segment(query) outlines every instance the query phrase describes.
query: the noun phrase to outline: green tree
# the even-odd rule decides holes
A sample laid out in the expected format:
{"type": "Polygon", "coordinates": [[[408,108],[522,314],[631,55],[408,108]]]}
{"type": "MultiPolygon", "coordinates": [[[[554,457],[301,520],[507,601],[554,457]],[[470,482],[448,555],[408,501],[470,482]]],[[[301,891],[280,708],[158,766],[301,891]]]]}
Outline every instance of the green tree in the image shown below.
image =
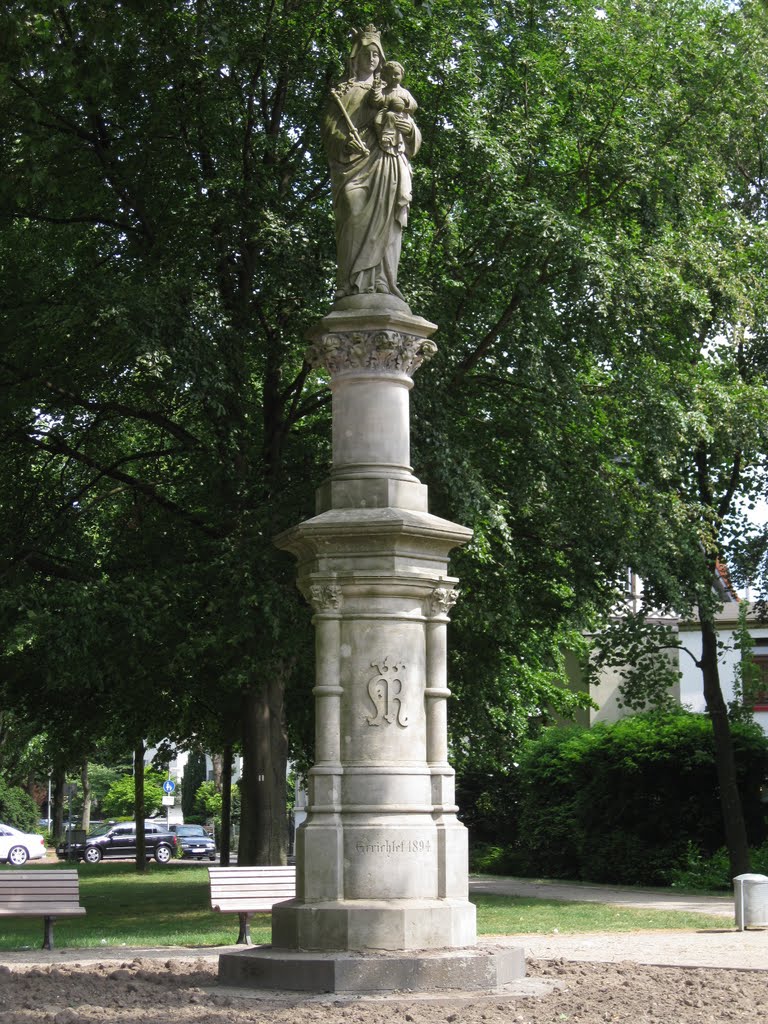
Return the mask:
{"type": "Polygon", "coordinates": [[[184,770],[181,799],[182,812],[185,820],[197,812],[196,808],[198,788],[206,781],[206,756],[201,750],[192,750],[184,770]]]}
{"type": "Polygon", "coordinates": [[[39,811],[37,805],[31,796],[18,786],[9,785],[0,777],[0,819],[5,823],[22,831],[29,832],[38,831],[39,819],[39,811]]]}
{"type": "MultiPolygon", "coordinates": [[[[102,809],[106,815],[118,817],[133,817],[135,808],[136,794],[136,776],[132,775],[126,775],[112,783],[102,801],[102,809]]],[[[147,766],[143,774],[144,788],[144,810],[146,815],[151,815],[159,811],[162,806],[162,784],[164,780],[163,774],[147,766]]]]}
{"type": "Polygon", "coordinates": [[[222,808],[222,801],[221,794],[217,792],[214,784],[211,780],[200,784],[196,793],[196,805],[201,808],[202,812],[211,816],[220,817],[222,808]]]}
{"type": "MultiPolygon", "coordinates": [[[[0,16],[0,144],[5,170],[0,185],[1,602],[5,708],[41,679],[39,711],[67,767],[80,764],[94,736],[123,734],[131,746],[166,735],[244,754],[240,862],[279,861],[285,854],[285,762],[289,746],[308,748],[306,679],[311,676],[311,632],[293,582],[294,566],[271,546],[273,534],[307,516],[329,457],[329,391],[303,361],[305,328],[327,310],[333,290],[333,233],[327,171],[316,126],[331,83],[342,78],[349,26],[377,19],[386,26],[385,49],[405,64],[425,144],[414,166],[414,205],[401,266],[401,282],[415,311],[439,323],[439,356],[419,374],[413,405],[414,469],[430,485],[433,511],[474,527],[476,540],[454,560],[464,586],[453,629],[454,749],[460,765],[482,755],[487,769],[508,768],[532,721],[573,712],[580,700],[565,689],[563,650],[611,609],[622,568],[681,570],[669,552],[691,552],[689,511],[669,483],[694,427],[681,370],[695,352],[709,354],[721,325],[747,324],[749,342],[762,336],[760,138],[766,108],[761,4],[705,0],[614,0],[605,4],[438,0],[332,4],[323,0],[114,6],[101,0],[11,0],[0,16]]],[[[709,360],[695,360],[704,401],[709,360]]]]}

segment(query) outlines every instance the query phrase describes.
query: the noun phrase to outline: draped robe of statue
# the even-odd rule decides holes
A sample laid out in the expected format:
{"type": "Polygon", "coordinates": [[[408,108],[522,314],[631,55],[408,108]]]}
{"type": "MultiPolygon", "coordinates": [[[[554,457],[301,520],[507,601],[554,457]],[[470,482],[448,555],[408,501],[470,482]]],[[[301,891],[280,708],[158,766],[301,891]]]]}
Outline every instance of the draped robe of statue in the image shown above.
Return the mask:
{"type": "Polygon", "coordinates": [[[373,101],[371,84],[351,79],[341,85],[329,101],[323,120],[323,139],[331,169],[337,252],[337,298],[363,293],[388,293],[403,298],[396,284],[402,240],[402,229],[406,225],[411,197],[411,174],[409,161],[419,150],[422,138],[418,128],[411,120],[412,132],[402,135],[395,152],[387,152],[380,146],[375,125],[377,109],[373,101]],[[339,104],[344,106],[346,113],[368,150],[368,155],[348,150],[346,144],[350,136],[350,129],[339,104]]]}

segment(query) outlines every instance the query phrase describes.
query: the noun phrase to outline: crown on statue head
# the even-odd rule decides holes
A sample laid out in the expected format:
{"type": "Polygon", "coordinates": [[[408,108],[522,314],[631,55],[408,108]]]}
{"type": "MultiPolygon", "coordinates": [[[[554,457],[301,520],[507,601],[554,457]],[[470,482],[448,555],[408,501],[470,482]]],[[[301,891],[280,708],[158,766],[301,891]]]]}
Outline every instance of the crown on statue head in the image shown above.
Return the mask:
{"type": "Polygon", "coordinates": [[[374,43],[381,49],[381,33],[374,24],[370,23],[362,29],[353,29],[353,35],[356,46],[361,47],[374,43]]]}

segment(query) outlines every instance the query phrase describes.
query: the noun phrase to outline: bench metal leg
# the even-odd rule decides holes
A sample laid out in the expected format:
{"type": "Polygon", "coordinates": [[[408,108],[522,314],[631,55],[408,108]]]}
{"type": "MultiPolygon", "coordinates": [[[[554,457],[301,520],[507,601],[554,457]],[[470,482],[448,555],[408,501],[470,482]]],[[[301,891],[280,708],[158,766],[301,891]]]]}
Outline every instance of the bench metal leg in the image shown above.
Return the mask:
{"type": "Polygon", "coordinates": [[[237,944],[251,944],[250,929],[250,914],[246,912],[242,912],[238,914],[240,924],[239,933],[237,941],[237,944]]]}
{"type": "Polygon", "coordinates": [[[49,916],[44,916],[44,936],[42,948],[48,950],[52,950],[54,947],[53,930],[54,918],[49,916]]]}

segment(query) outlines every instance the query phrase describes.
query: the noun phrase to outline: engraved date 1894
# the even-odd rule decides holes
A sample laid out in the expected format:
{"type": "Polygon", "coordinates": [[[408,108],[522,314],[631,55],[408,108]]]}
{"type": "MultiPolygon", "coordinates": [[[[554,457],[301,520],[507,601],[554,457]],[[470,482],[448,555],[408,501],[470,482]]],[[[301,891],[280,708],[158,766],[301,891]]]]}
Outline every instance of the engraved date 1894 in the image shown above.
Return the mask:
{"type": "Polygon", "coordinates": [[[421,839],[403,839],[372,842],[357,841],[355,849],[357,853],[362,854],[374,853],[393,854],[416,854],[431,853],[431,840],[421,839]]]}

